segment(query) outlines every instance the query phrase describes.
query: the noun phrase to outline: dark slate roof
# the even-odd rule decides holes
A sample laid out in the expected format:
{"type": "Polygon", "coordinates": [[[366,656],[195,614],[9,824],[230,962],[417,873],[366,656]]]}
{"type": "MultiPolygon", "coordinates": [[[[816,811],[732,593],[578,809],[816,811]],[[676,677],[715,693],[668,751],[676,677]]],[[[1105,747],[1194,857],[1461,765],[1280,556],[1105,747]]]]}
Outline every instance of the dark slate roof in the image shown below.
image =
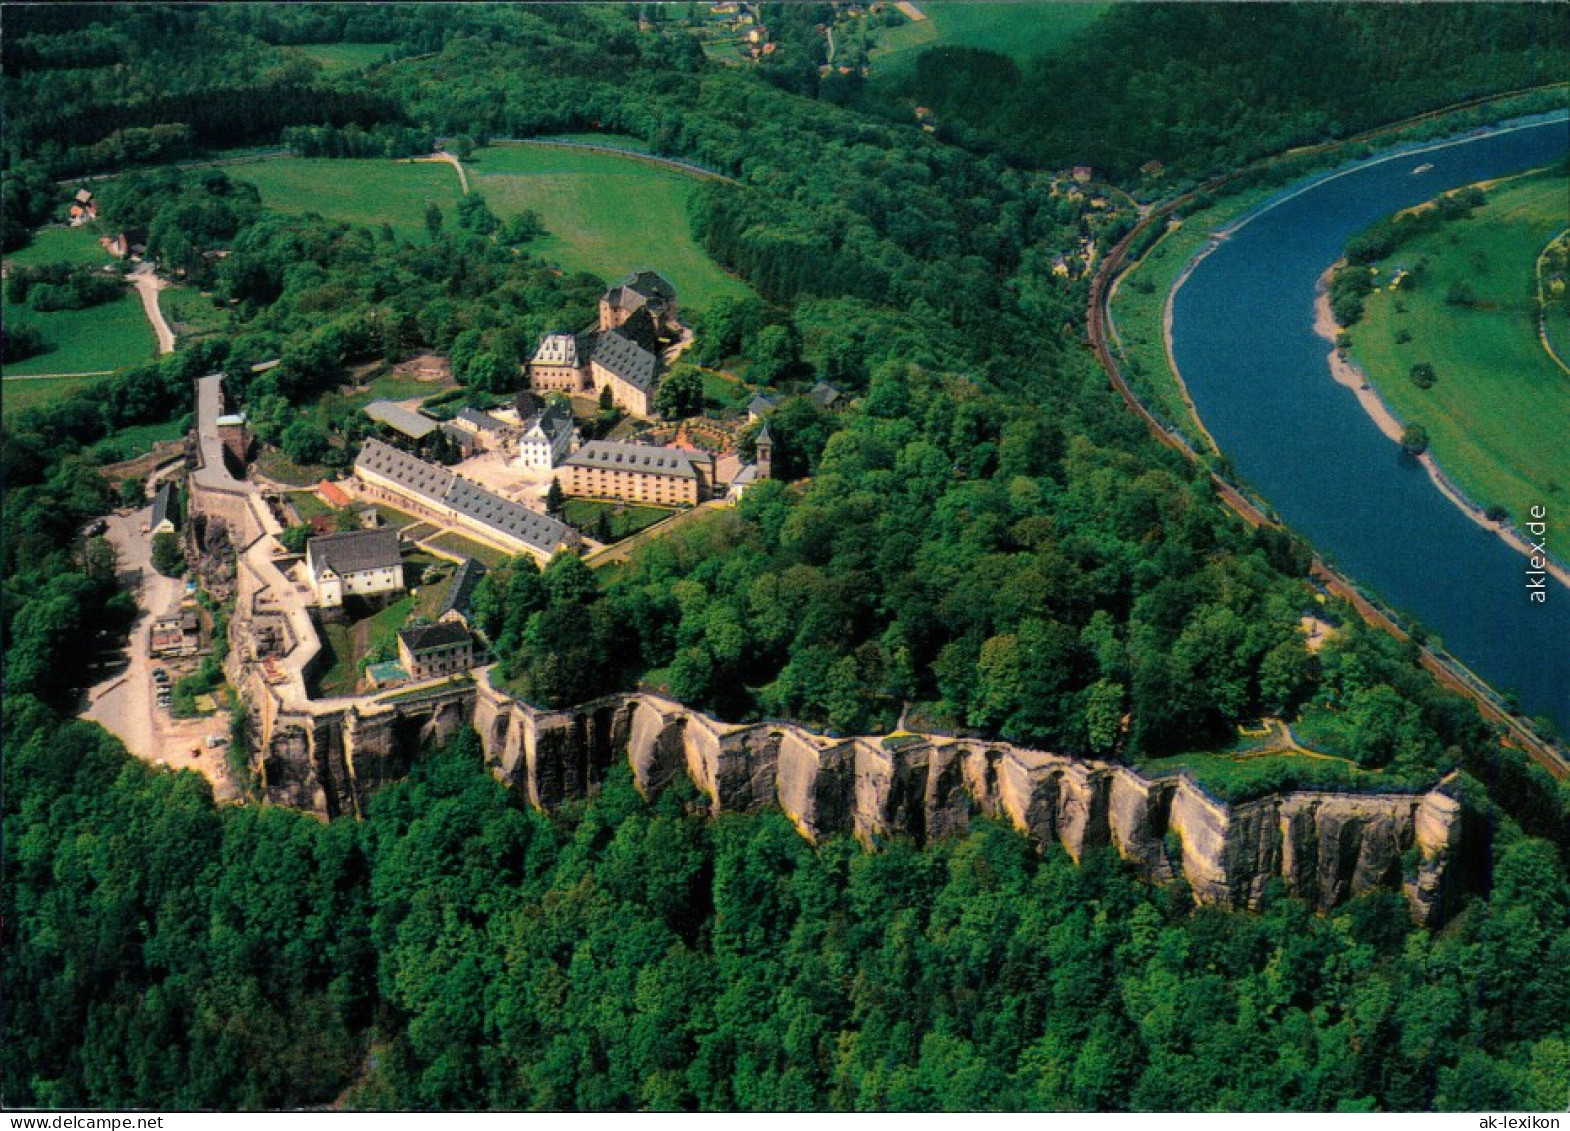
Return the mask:
{"type": "Polygon", "coordinates": [[[828,408],[835,404],[843,395],[840,390],[824,381],[818,381],[808,393],[809,398],[820,408],[828,408]]]}
{"type": "Polygon", "coordinates": [[[672,448],[611,441],[590,441],[565,461],[564,465],[655,474],[685,478],[697,478],[692,458],[687,452],[672,448]]]}
{"type": "Polygon", "coordinates": [[[470,424],[480,430],[490,432],[503,432],[507,427],[502,421],[487,413],[467,405],[458,413],[457,420],[470,424]]]}
{"type": "Polygon", "coordinates": [[[388,478],[413,494],[438,502],[494,531],[505,534],[548,554],[562,544],[573,540],[572,531],[562,523],[505,499],[448,471],[370,438],[362,447],[356,466],[388,478]]]}
{"type": "Polygon", "coordinates": [[[438,427],[438,422],[430,418],[404,408],[392,402],[379,400],[366,404],[364,411],[369,418],[384,424],[413,439],[422,439],[438,427]]]}
{"type": "Polygon", "coordinates": [[[659,333],[653,317],[647,309],[640,309],[633,312],[622,324],[611,331],[631,341],[646,350],[657,355],[659,351],[659,333]]]}
{"type": "Polygon", "coordinates": [[[748,404],[748,413],[757,416],[762,416],[772,411],[777,405],[777,400],[764,394],[756,394],[748,404]]]}
{"type": "Polygon", "coordinates": [[[441,423],[440,429],[444,435],[455,443],[466,457],[473,454],[478,449],[478,440],[474,433],[459,427],[451,423],[441,423]]]}
{"type": "Polygon", "coordinates": [[[467,616],[474,591],[487,572],[485,565],[477,559],[467,556],[453,576],[440,613],[444,615],[449,612],[455,612],[467,616]]]}
{"type": "Polygon", "coordinates": [[[460,623],[449,621],[407,628],[399,631],[399,637],[412,653],[417,654],[426,651],[469,643],[470,635],[467,629],[460,623]]]}
{"type": "Polygon", "coordinates": [[[632,290],[648,298],[661,300],[668,303],[676,297],[675,289],[669,282],[656,272],[649,270],[644,270],[630,274],[621,281],[621,286],[632,290]]]}
{"type": "Polygon", "coordinates": [[[496,495],[464,479],[456,478],[444,502],[458,512],[493,529],[511,536],[545,553],[553,553],[560,545],[573,541],[572,532],[563,523],[496,495]]]}
{"type": "Polygon", "coordinates": [[[166,519],[172,523],[176,520],[172,508],[173,495],[171,485],[166,482],[161,484],[155,496],[153,504],[151,520],[149,528],[154,529],[166,519]]]}
{"type": "Polygon", "coordinates": [[[397,530],[387,528],[339,533],[310,538],[307,549],[308,555],[313,562],[326,565],[341,577],[351,573],[397,566],[401,560],[397,530]]]}
{"type": "Polygon", "coordinates": [[[547,440],[554,445],[560,438],[564,432],[569,433],[575,426],[575,421],[569,408],[561,403],[556,403],[547,407],[529,426],[526,433],[532,433],[537,427],[547,440]]]}
{"type": "Polygon", "coordinates": [[[654,385],[657,369],[657,358],[654,352],[638,344],[636,340],[616,329],[599,334],[592,359],[615,375],[643,391],[650,391],[654,385]]]}

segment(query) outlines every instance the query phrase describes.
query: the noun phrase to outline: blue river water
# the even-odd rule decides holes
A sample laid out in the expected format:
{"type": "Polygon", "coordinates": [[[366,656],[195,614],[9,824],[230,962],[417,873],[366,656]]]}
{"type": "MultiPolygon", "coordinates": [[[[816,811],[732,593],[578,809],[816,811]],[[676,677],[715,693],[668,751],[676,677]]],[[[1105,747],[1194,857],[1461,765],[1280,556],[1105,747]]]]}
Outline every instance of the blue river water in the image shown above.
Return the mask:
{"type": "MultiPolygon", "coordinates": [[[[1527,557],[1469,519],[1433,485],[1425,470],[1379,431],[1350,390],[1334,382],[1327,361],[1329,345],[1313,331],[1316,281],[1340,256],[1350,236],[1379,218],[1455,187],[1566,159],[1570,149],[1570,121],[1560,117],[1458,138],[1426,149],[1374,160],[1289,190],[1246,219],[1197,266],[1173,299],[1173,353],[1201,418],[1242,479],[1343,572],[1380,595],[1392,608],[1415,615],[1456,656],[1496,688],[1516,690],[1528,714],[1549,714],[1570,731],[1570,589],[1549,578],[1546,604],[1528,600],[1527,557]]],[[[1570,525],[1570,497],[1543,500],[1551,525],[1570,525]]],[[[1535,407],[1524,399],[1518,411],[1531,414],[1535,407]]]]}

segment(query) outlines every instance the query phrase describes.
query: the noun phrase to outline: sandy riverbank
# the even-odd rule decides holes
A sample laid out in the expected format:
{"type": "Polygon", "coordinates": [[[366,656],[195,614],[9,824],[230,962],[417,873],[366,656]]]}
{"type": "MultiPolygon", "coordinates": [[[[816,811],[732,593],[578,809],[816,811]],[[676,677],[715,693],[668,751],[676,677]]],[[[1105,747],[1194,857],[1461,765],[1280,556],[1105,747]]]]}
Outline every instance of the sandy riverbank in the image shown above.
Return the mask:
{"type": "MultiPolygon", "coordinates": [[[[1332,346],[1327,361],[1335,382],[1353,391],[1365,411],[1384,435],[1399,445],[1404,427],[1369,381],[1358,365],[1334,346],[1336,335],[1341,329],[1333,317],[1328,289],[1330,278],[1335,269],[1335,264],[1319,278],[1316,289],[1314,332],[1332,346]]],[[[1429,452],[1424,452],[1418,459],[1437,488],[1478,526],[1495,533],[1514,549],[1528,557],[1532,555],[1532,546],[1522,534],[1509,524],[1495,522],[1486,517],[1484,510],[1464,494],[1443,471],[1429,452]]],[[[1570,569],[1550,558],[1546,570],[1566,587],[1570,587],[1570,569]]]]}

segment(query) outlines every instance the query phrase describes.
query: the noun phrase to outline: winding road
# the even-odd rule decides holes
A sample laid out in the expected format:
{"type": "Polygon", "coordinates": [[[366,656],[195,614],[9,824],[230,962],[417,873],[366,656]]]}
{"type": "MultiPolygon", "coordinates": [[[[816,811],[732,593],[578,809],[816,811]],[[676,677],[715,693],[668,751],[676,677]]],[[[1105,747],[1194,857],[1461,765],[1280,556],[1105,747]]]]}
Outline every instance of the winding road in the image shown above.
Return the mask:
{"type": "Polygon", "coordinates": [[[158,292],[169,284],[157,276],[153,264],[145,261],[130,273],[129,277],[138,290],[144,311],[155,333],[159,355],[173,353],[175,346],[175,335],[165,319],[158,302],[158,292]]]}

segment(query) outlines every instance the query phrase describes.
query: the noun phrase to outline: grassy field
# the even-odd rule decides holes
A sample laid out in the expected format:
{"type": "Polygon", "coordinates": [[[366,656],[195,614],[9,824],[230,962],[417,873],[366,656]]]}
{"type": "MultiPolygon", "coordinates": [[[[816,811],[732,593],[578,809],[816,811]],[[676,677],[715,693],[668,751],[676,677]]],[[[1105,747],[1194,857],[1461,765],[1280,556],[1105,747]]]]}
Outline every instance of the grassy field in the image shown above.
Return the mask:
{"type": "Polygon", "coordinates": [[[0,403],[6,416],[32,408],[44,406],[64,398],[76,390],[85,388],[99,381],[103,377],[91,376],[41,379],[6,379],[0,387],[0,403]]]}
{"type": "Polygon", "coordinates": [[[307,44],[288,49],[289,54],[309,59],[321,64],[326,74],[333,75],[359,70],[382,61],[392,46],[388,43],[336,43],[332,44],[307,44]]]}
{"type": "Polygon", "coordinates": [[[578,499],[569,499],[565,504],[562,516],[566,522],[592,537],[597,537],[596,526],[601,514],[608,515],[611,542],[618,541],[642,530],[674,513],[672,509],[578,499]]]}
{"type": "Polygon", "coordinates": [[[82,310],[69,310],[41,313],[9,303],[0,306],[0,315],[8,325],[25,322],[38,328],[53,348],[45,353],[3,366],[3,376],[10,377],[38,374],[78,374],[111,370],[153,359],[157,343],[137,295],[128,289],[125,295],[109,303],[82,310]]]}
{"type": "Polygon", "coordinates": [[[406,596],[381,611],[346,624],[328,624],[323,626],[324,645],[332,652],[332,664],[317,681],[317,694],[324,697],[353,695],[360,676],[359,661],[392,637],[404,625],[415,606],[415,598],[406,596]]]}
{"type": "MultiPolygon", "coordinates": [[[[1555,365],[1539,341],[1536,318],[1536,260],[1549,239],[1564,228],[1570,181],[1562,173],[1517,179],[1494,188],[1472,219],[1450,222],[1397,250],[1381,267],[1381,278],[1426,260],[1426,267],[1393,292],[1384,286],[1369,297],[1363,321],[1352,328],[1353,355],[1398,418],[1426,427],[1435,459],[1468,496],[1483,506],[1503,505],[1518,524],[1534,504],[1558,514],[1570,493],[1570,377],[1555,365]],[[1420,389],[1409,377],[1417,363],[1431,364],[1438,380],[1430,389],[1420,389]],[[1476,301],[1468,307],[1446,301],[1453,286],[1471,286],[1476,301]]],[[[1570,558],[1570,526],[1550,524],[1549,547],[1562,558],[1570,558]]]]}
{"type": "Polygon", "coordinates": [[[27,246],[7,254],[4,261],[17,266],[33,266],[61,262],[96,264],[108,264],[114,261],[98,243],[99,233],[93,224],[75,228],[60,226],[42,228],[36,232],[27,246]]]}
{"type": "Polygon", "coordinates": [[[474,557],[489,568],[500,566],[509,560],[509,555],[500,550],[454,533],[448,532],[427,541],[426,545],[440,549],[456,555],[474,557]]]}
{"type": "Polygon", "coordinates": [[[229,326],[229,314],[225,309],[215,306],[211,298],[204,296],[197,288],[186,286],[169,286],[159,294],[160,307],[180,343],[184,344],[195,338],[210,336],[224,331],[229,326]]]}
{"type": "Polygon", "coordinates": [[[613,155],[522,145],[485,147],[468,166],[471,187],[484,194],[491,208],[504,219],[528,208],[539,212],[550,235],[529,245],[529,250],[572,271],[587,271],[611,281],[639,267],[655,268],[675,285],[683,309],[702,309],[719,297],[751,295],[746,284],[726,274],[691,237],[687,216],[688,201],[698,182],[684,173],[613,155]]]}
{"type": "Polygon", "coordinates": [[[1080,31],[1096,20],[1110,5],[1097,3],[1032,3],[976,4],[951,2],[918,4],[927,19],[871,32],[875,46],[869,54],[879,70],[906,68],[923,49],[936,45],[975,47],[1002,53],[1020,62],[1059,51],[1080,31]]]}
{"type": "Polygon", "coordinates": [[[123,428],[93,445],[91,450],[96,457],[106,463],[115,463],[132,459],[151,452],[156,444],[180,439],[184,434],[178,421],[139,425],[123,428]]]}
{"type": "Polygon", "coordinates": [[[376,227],[387,222],[404,238],[425,239],[424,218],[427,204],[434,201],[443,210],[448,227],[456,223],[456,205],[462,191],[455,171],[445,164],[372,159],[286,158],[258,162],[230,170],[231,178],[256,184],[266,207],[290,214],[316,212],[326,218],[376,227]]]}

